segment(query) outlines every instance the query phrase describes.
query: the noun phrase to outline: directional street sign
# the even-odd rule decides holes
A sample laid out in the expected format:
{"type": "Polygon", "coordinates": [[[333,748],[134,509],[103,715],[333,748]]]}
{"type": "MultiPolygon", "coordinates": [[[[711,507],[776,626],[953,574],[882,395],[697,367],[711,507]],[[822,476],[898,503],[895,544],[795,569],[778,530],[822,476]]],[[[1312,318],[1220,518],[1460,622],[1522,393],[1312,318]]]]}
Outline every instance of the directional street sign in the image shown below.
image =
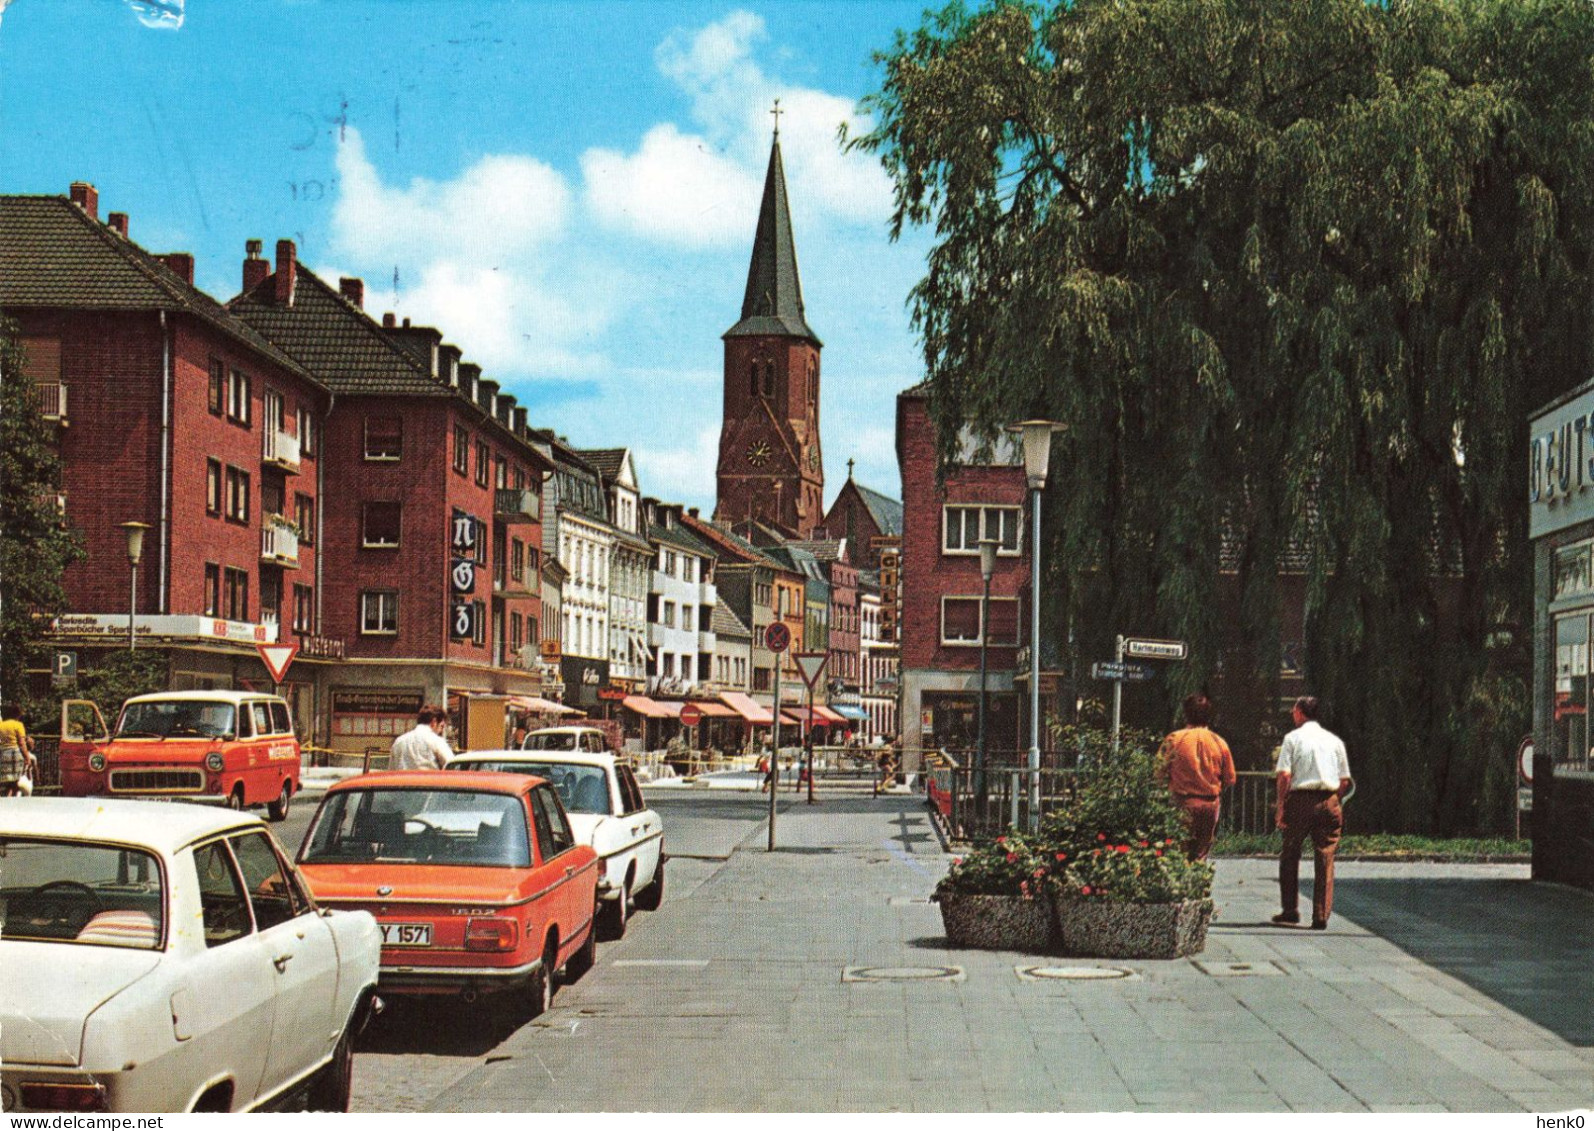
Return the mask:
{"type": "Polygon", "coordinates": [[[1185,660],[1187,655],[1187,646],[1185,641],[1133,638],[1124,638],[1123,649],[1126,656],[1139,659],[1174,660],[1185,660]]]}
{"type": "Polygon", "coordinates": [[[257,650],[274,683],[280,684],[289,666],[298,652],[298,644],[257,644],[257,650]]]}
{"type": "Polygon", "coordinates": [[[1092,675],[1094,679],[1119,680],[1137,682],[1150,680],[1155,673],[1151,667],[1140,663],[1104,661],[1092,663],[1092,675]]]}

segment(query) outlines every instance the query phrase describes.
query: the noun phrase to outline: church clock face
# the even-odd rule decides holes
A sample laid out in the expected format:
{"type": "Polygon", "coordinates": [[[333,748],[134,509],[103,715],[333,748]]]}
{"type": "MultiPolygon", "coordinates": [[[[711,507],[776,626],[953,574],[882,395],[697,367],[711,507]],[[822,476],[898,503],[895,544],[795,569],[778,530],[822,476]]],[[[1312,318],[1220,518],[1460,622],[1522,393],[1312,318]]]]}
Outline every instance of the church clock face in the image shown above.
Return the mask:
{"type": "Polygon", "coordinates": [[[760,440],[749,444],[746,450],[746,458],[751,465],[761,467],[766,463],[772,454],[772,450],[767,441],[760,440]]]}

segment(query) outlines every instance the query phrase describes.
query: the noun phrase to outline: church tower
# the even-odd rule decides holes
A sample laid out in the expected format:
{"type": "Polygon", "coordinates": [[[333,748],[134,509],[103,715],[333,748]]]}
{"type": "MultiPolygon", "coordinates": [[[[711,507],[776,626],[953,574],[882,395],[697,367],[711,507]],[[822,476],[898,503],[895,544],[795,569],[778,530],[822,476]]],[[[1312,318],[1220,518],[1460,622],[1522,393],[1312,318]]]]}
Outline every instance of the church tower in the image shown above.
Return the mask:
{"type": "Polygon", "coordinates": [[[777,102],[775,131],[740,318],[724,335],[724,389],[722,430],[718,455],[716,519],[734,525],[756,520],[795,538],[808,538],[823,520],[823,472],[819,427],[820,341],[806,322],[779,143],[777,102]]]}

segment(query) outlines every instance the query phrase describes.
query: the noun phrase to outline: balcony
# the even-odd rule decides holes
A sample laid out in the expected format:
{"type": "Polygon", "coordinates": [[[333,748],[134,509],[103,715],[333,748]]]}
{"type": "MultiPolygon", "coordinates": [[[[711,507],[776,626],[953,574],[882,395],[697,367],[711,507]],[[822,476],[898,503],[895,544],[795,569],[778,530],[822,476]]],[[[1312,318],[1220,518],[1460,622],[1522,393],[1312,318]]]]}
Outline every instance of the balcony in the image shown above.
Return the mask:
{"type": "Polygon", "coordinates": [[[710,631],[702,631],[697,634],[698,652],[711,654],[716,650],[717,642],[716,634],[710,631]]]}
{"type": "Polygon", "coordinates": [[[67,386],[60,382],[51,382],[37,384],[41,417],[64,427],[69,423],[67,413],[67,386]]]}
{"type": "Polygon", "coordinates": [[[539,521],[540,513],[538,493],[529,489],[496,489],[494,495],[494,517],[509,524],[533,523],[539,521]]]}
{"type": "Polygon", "coordinates": [[[262,543],[261,560],[263,564],[276,565],[288,568],[298,568],[299,538],[297,529],[286,519],[279,515],[266,515],[262,528],[262,543]]]}
{"type": "Polygon", "coordinates": [[[266,428],[263,433],[263,461],[267,466],[274,467],[290,474],[299,474],[301,459],[301,451],[298,437],[272,428],[266,428]]]}
{"type": "Polygon", "coordinates": [[[703,582],[698,587],[698,602],[700,606],[711,607],[718,603],[716,586],[710,582],[703,582]]]}

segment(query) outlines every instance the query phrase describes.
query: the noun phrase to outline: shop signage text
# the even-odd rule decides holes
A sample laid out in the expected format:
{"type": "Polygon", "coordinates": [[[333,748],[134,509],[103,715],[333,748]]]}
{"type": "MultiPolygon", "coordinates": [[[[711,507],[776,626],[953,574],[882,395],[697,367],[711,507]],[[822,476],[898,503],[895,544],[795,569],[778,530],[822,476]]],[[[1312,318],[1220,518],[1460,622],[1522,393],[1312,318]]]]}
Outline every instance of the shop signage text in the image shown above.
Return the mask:
{"type": "Polygon", "coordinates": [[[1530,536],[1537,537],[1594,517],[1594,450],[1594,391],[1587,392],[1531,422],[1529,440],[1528,493],[1530,509],[1530,536]]]}
{"type": "MultiPolygon", "coordinates": [[[[198,640],[223,640],[247,643],[275,643],[279,631],[276,624],[257,624],[194,616],[140,616],[135,619],[135,635],[142,637],[155,637],[198,640]]],[[[127,637],[128,616],[81,614],[57,617],[53,629],[54,635],[76,637],[127,637]]]]}

